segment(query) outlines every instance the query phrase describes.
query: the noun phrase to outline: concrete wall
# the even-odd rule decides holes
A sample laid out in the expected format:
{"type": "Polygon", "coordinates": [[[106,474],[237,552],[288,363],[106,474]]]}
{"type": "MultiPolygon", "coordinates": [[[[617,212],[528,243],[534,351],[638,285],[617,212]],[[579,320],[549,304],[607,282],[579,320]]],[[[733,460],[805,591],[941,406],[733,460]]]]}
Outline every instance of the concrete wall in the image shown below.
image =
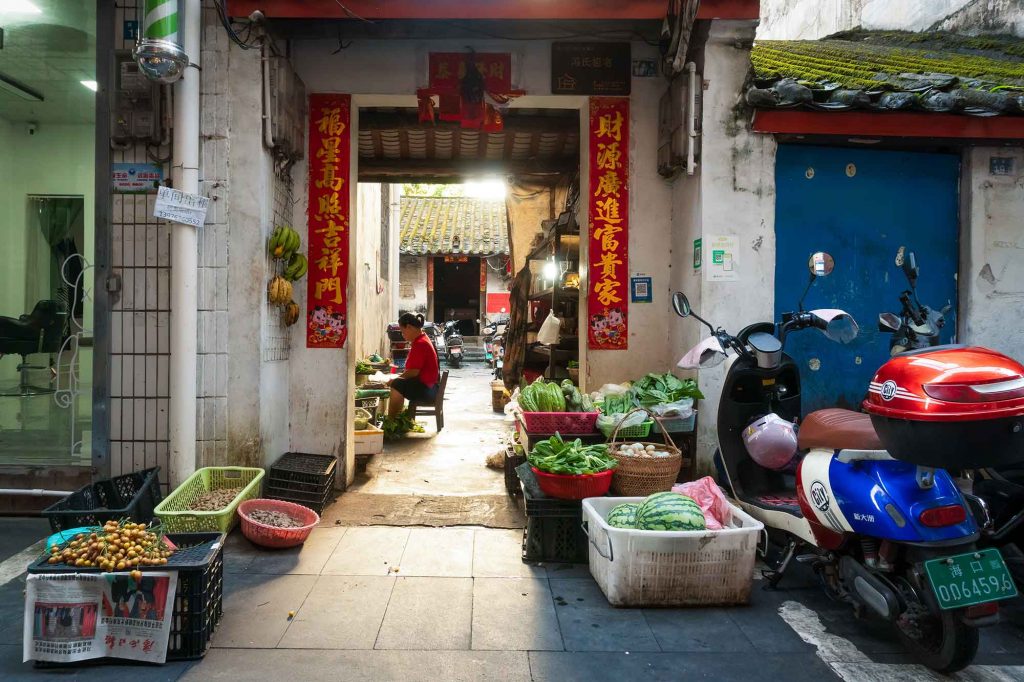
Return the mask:
{"type": "Polygon", "coordinates": [[[396,313],[407,312],[420,312],[426,316],[428,306],[428,299],[426,283],[427,261],[427,256],[414,256],[402,255],[399,262],[399,272],[400,290],[396,313]],[[407,295],[411,293],[411,297],[407,295]]]}
{"type": "Polygon", "coordinates": [[[964,196],[962,214],[965,219],[960,281],[961,285],[961,336],[963,342],[983,345],[1008,354],[1018,359],[1024,358],[1024,343],[1021,339],[1021,312],[1024,308],[1024,233],[1021,228],[1021,217],[1024,213],[1024,148],[977,147],[968,150],[964,156],[962,186],[964,196]],[[998,175],[991,172],[990,161],[993,157],[1012,158],[1013,172],[1009,175],[998,175]]]}
{"type": "MultiPolygon", "coordinates": [[[[774,278],[775,256],[774,221],[774,163],[776,144],[771,136],[752,134],[747,125],[750,114],[741,104],[742,85],[749,67],[749,49],[755,28],[747,22],[720,21],[713,24],[704,53],[704,95],[699,208],[695,210],[689,203],[695,200],[691,179],[682,180],[684,194],[676,203],[682,251],[672,261],[681,271],[672,275],[689,295],[699,284],[700,294],[694,306],[706,320],[735,331],[750,323],[772,318],[774,311],[774,278]],[[708,282],[705,271],[699,278],[692,271],[692,238],[697,232],[693,224],[699,215],[702,241],[706,245],[714,235],[737,236],[739,251],[736,263],[740,279],[730,282],[708,282]]],[[[716,443],[715,422],[725,371],[725,364],[699,372],[699,387],[707,397],[700,405],[698,436],[698,465],[705,473],[710,473],[710,459],[716,443]]],[[[672,315],[672,327],[684,327],[678,338],[684,342],[674,350],[673,362],[707,332],[694,320],[680,320],[672,315]]],[[[711,257],[705,251],[705,264],[711,257]]]]}
{"type": "Polygon", "coordinates": [[[938,29],[971,35],[986,34],[1012,34],[1024,37],[1024,6],[1017,0],[901,0],[897,3],[890,0],[761,0],[761,23],[757,34],[759,39],[817,39],[839,31],[855,28],[919,31],[938,29]]]}
{"type": "Polygon", "coordinates": [[[356,345],[355,350],[357,358],[364,358],[373,353],[387,353],[386,325],[396,317],[392,307],[392,294],[390,284],[380,276],[380,262],[382,245],[381,204],[381,185],[372,183],[358,183],[356,190],[357,202],[357,223],[352,237],[356,242],[356,259],[352,262],[357,271],[359,297],[350,304],[359,307],[360,326],[349,331],[356,345]]]}

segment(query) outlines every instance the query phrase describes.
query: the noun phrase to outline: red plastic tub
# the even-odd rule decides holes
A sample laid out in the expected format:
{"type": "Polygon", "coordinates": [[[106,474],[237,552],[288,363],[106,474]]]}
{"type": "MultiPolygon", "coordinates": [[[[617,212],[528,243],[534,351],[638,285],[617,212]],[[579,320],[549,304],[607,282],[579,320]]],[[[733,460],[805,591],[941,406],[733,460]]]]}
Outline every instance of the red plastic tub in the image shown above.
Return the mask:
{"type": "Polygon", "coordinates": [[[598,412],[527,412],[523,411],[522,415],[527,432],[534,434],[552,434],[559,433],[563,435],[579,435],[595,433],[598,412]]]}
{"type": "Polygon", "coordinates": [[[571,500],[578,500],[590,497],[599,497],[607,494],[611,485],[614,469],[594,474],[570,475],[553,474],[541,471],[535,467],[531,467],[541,491],[550,497],[571,500]]]}
{"type": "Polygon", "coordinates": [[[255,544],[270,548],[285,548],[297,546],[305,542],[312,530],[320,521],[319,515],[309,508],[302,505],[280,500],[264,499],[260,498],[243,502],[238,508],[242,531],[245,537],[255,544]],[[252,519],[249,514],[258,510],[282,512],[301,522],[303,526],[292,528],[279,528],[261,523],[252,519]]]}

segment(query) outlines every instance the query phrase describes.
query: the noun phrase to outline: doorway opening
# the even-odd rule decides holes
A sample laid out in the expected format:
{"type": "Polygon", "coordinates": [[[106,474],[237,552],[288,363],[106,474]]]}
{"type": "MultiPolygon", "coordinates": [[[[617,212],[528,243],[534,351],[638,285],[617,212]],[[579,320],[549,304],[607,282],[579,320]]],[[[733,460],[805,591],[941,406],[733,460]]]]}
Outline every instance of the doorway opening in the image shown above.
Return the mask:
{"type": "MultiPolygon", "coordinates": [[[[493,342],[507,327],[513,303],[514,256],[530,276],[520,302],[526,317],[532,313],[530,285],[538,263],[528,264],[538,246],[548,243],[579,167],[579,109],[511,109],[500,132],[461,129],[458,123],[419,124],[415,110],[361,107],[359,111],[359,151],[354,263],[371,274],[372,286],[362,286],[352,301],[360,309],[353,318],[376,324],[386,315],[388,322],[376,330],[354,330],[357,338],[377,336],[381,347],[356,346],[357,358],[375,352],[391,360],[396,372],[401,373],[409,356],[408,343],[394,326],[402,313],[421,314],[437,356],[443,384],[443,423],[433,416],[416,416],[424,431],[384,443],[380,451],[358,456],[356,480],[333,512],[343,524],[365,523],[368,516],[381,523],[523,527],[518,503],[507,495],[503,470],[486,466],[486,459],[508,446],[514,424],[494,398],[494,385],[504,387],[493,342]],[[375,259],[394,263],[388,278],[373,276],[375,259]],[[363,200],[368,196],[382,196],[390,206],[377,212],[363,200]],[[453,358],[453,341],[461,341],[461,357],[453,358]]],[[[523,325],[521,357],[538,358],[524,346],[537,347],[533,319],[523,325]]],[[[578,269],[578,257],[561,259],[578,269]]]]}

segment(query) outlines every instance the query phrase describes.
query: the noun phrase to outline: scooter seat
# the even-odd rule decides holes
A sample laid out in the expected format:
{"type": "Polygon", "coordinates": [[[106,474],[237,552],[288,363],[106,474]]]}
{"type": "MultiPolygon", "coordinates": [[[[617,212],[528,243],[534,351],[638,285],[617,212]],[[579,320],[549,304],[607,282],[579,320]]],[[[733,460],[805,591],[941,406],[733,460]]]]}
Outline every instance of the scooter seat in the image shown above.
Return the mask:
{"type": "Polygon", "coordinates": [[[798,447],[802,450],[820,449],[841,450],[883,450],[884,448],[873,426],[869,415],[840,408],[831,408],[812,412],[805,418],[800,426],[798,436],[798,447]]]}
{"type": "Polygon", "coordinates": [[[796,496],[791,493],[782,492],[774,494],[770,493],[744,497],[743,500],[760,508],[769,511],[776,511],[783,512],[802,519],[803,515],[796,496]]]}

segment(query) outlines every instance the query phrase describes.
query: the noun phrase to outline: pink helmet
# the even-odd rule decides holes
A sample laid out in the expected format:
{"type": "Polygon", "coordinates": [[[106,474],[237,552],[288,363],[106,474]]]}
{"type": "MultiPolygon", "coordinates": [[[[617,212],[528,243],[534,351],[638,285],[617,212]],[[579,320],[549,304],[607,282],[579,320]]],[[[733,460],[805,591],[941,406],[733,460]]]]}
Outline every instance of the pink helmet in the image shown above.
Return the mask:
{"type": "Polygon", "coordinates": [[[798,459],[797,432],[795,425],[774,413],[770,413],[754,420],[743,430],[743,440],[748,453],[757,464],[768,469],[783,472],[793,470],[798,459]]]}

